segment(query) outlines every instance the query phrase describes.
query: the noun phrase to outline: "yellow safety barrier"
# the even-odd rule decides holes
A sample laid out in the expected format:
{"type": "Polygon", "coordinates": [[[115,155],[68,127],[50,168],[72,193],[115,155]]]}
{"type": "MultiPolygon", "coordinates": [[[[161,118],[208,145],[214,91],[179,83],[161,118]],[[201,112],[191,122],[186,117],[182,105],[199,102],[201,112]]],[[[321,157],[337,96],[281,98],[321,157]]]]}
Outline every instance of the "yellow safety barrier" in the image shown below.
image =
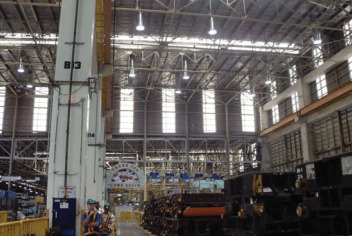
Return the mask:
{"type": "MultiPolygon", "coordinates": [[[[81,223],[80,230],[80,235],[82,235],[84,231],[84,229],[81,223]]],[[[81,214],[80,219],[82,219],[83,215],[85,212],[85,210],[81,210],[81,214]]]]}
{"type": "Polygon", "coordinates": [[[116,236],[116,229],[114,224],[113,223],[112,228],[111,236],[116,236]]]}
{"type": "Polygon", "coordinates": [[[120,220],[132,220],[132,212],[120,212],[120,220]]]}
{"type": "Polygon", "coordinates": [[[30,219],[0,224],[0,235],[3,236],[20,236],[34,234],[37,236],[45,236],[45,234],[49,227],[49,218],[39,218],[35,219],[30,219]]]}
{"type": "Polygon", "coordinates": [[[22,236],[21,225],[20,221],[15,221],[17,222],[13,222],[0,224],[0,235],[3,236],[22,236]]]}
{"type": "Polygon", "coordinates": [[[39,196],[37,196],[34,198],[35,202],[40,203],[44,203],[44,198],[39,196]]]}
{"type": "Polygon", "coordinates": [[[7,221],[7,211],[0,211],[0,223],[6,223],[7,221]]]}
{"type": "Polygon", "coordinates": [[[21,222],[22,230],[22,235],[33,234],[35,233],[36,236],[45,236],[46,231],[49,227],[49,219],[47,218],[41,218],[37,219],[31,219],[19,221],[21,222]]]}
{"type": "Polygon", "coordinates": [[[140,225],[141,223],[141,212],[140,211],[136,211],[135,213],[134,211],[134,218],[136,219],[138,224],[140,225]]]}

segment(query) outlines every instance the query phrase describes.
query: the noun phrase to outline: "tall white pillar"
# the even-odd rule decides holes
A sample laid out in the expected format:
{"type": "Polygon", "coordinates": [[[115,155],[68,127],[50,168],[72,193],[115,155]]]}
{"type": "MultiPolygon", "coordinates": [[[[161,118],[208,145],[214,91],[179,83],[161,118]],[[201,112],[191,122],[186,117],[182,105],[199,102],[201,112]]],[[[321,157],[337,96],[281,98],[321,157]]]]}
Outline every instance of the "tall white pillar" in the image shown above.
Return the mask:
{"type": "Polygon", "coordinates": [[[298,95],[299,109],[300,109],[310,104],[311,102],[311,97],[310,84],[304,83],[303,79],[299,79],[298,81],[297,79],[297,89],[298,95]]]}
{"type": "Polygon", "coordinates": [[[269,127],[270,126],[269,123],[269,118],[268,113],[269,111],[264,110],[264,108],[262,105],[259,109],[260,125],[260,130],[263,130],[269,127]]]}
{"type": "Polygon", "coordinates": [[[101,83],[101,79],[96,83],[98,84],[97,88],[98,88],[97,92],[92,94],[91,97],[89,109],[89,128],[88,135],[87,160],[87,165],[92,167],[92,171],[90,175],[87,175],[87,197],[98,199],[102,203],[104,199],[103,197],[104,191],[104,183],[103,178],[104,174],[105,150],[105,119],[102,115],[102,97],[101,92],[99,89],[101,83]],[[93,188],[89,187],[91,186],[96,186],[93,188]]]}
{"type": "MultiPolygon", "coordinates": [[[[52,199],[60,197],[59,187],[64,187],[66,181],[66,186],[75,188],[75,198],[77,199],[76,212],[76,236],[80,231],[80,211],[86,209],[86,199],[91,197],[100,199],[98,192],[101,187],[103,177],[100,171],[101,150],[96,153],[96,158],[93,158],[91,151],[99,149],[94,146],[88,146],[90,140],[86,137],[95,127],[90,125],[92,117],[91,112],[96,103],[101,103],[101,99],[97,98],[101,95],[99,90],[90,97],[88,79],[91,78],[98,78],[97,71],[98,66],[97,59],[95,36],[95,12],[96,0],[62,0],[61,15],[59,33],[58,49],[55,76],[55,80],[58,85],[54,88],[52,110],[50,154],[49,159],[48,184],[47,205],[49,210],[52,211],[52,199]],[[97,177],[92,181],[93,174],[97,177]],[[67,114],[70,109],[70,115],[67,114]],[[68,139],[68,146],[66,142],[68,139]]],[[[97,117],[101,117],[101,109],[97,108],[95,112],[97,113],[97,117]]],[[[50,227],[52,223],[50,220],[50,227]]]]}

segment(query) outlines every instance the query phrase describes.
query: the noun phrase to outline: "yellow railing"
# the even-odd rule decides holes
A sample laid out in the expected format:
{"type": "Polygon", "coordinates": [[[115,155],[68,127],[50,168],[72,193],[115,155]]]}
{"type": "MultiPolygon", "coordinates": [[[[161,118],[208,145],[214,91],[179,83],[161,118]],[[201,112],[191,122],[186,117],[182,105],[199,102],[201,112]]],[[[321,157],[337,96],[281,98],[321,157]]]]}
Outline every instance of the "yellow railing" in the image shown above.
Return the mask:
{"type": "MultiPolygon", "coordinates": [[[[81,223],[80,231],[80,235],[82,235],[84,231],[84,229],[81,223]]],[[[83,215],[85,212],[85,210],[81,210],[81,214],[80,219],[82,219],[83,215]]]]}
{"type": "Polygon", "coordinates": [[[45,217],[48,218],[49,218],[50,211],[48,210],[50,209],[46,209],[45,213],[45,217]]]}
{"type": "Polygon", "coordinates": [[[130,220],[128,221],[132,220],[132,212],[120,212],[120,220],[130,220]]]}
{"type": "Polygon", "coordinates": [[[6,223],[7,221],[7,211],[0,211],[0,223],[6,223]]]}
{"type": "Polygon", "coordinates": [[[135,211],[134,214],[134,218],[137,222],[139,226],[141,223],[141,218],[142,220],[141,216],[141,212],[139,211],[135,211]]]}
{"type": "Polygon", "coordinates": [[[24,235],[31,234],[35,233],[36,236],[45,236],[46,231],[49,227],[49,218],[41,218],[37,219],[31,219],[19,221],[21,222],[22,234],[20,235],[24,235]]]}
{"type": "Polygon", "coordinates": [[[49,218],[39,218],[35,219],[30,219],[0,224],[0,235],[3,236],[20,236],[34,234],[37,236],[45,236],[46,231],[49,227],[49,218]]]}
{"type": "Polygon", "coordinates": [[[15,221],[17,222],[13,222],[0,224],[0,235],[3,236],[22,236],[21,225],[20,221],[15,221]]]}
{"type": "Polygon", "coordinates": [[[111,236],[116,236],[116,229],[114,224],[113,223],[112,228],[111,236]]]}

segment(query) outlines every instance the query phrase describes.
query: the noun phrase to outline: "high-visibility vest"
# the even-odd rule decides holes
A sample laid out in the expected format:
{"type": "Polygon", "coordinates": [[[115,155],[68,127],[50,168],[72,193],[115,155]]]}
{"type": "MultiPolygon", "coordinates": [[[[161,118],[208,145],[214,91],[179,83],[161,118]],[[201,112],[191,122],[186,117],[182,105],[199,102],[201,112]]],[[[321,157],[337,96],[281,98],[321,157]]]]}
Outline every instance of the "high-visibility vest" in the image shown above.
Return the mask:
{"type": "MultiPolygon", "coordinates": [[[[87,232],[82,234],[82,236],[84,236],[94,234],[99,235],[99,232],[95,231],[94,232],[94,227],[88,227],[88,231],[87,232]]],[[[94,223],[96,219],[97,213],[95,212],[93,216],[93,218],[91,222],[88,223],[94,223]]],[[[88,218],[89,217],[88,212],[87,210],[86,214],[86,218],[88,218]]]]}
{"type": "Polygon", "coordinates": [[[109,211],[107,218],[105,223],[104,220],[104,214],[101,215],[102,227],[99,231],[101,232],[104,231],[108,232],[112,232],[112,230],[108,227],[111,215],[111,214],[109,211]]]}

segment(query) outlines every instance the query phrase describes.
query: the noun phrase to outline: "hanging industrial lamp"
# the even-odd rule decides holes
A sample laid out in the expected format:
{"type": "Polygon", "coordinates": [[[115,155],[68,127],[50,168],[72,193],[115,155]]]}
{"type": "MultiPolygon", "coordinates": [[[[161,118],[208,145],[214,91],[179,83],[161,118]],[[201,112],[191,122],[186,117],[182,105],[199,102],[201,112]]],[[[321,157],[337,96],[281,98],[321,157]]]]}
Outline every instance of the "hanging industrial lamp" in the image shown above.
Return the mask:
{"type": "Polygon", "coordinates": [[[134,59],[132,58],[130,59],[131,63],[131,68],[129,73],[129,77],[133,78],[137,77],[136,76],[134,68],[134,59]]]}
{"type": "Polygon", "coordinates": [[[217,31],[214,26],[214,21],[213,17],[210,17],[210,29],[208,33],[210,34],[208,35],[213,35],[217,34],[217,31]]]}
{"type": "Polygon", "coordinates": [[[142,12],[140,10],[138,13],[138,25],[136,26],[136,30],[140,31],[144,31],[145,29],[145,28],[143,24],[142,12]]]}
{"type": "Polygon", "coordinates": [[[190,78],[187,71],[187,60],[185,60],[184,63],[184,74],[183,78],[184,80],[188,80],[190,78]]]}
{"type": "Polygon", "coordinates": [[[22,62],[22,58],[20,58],[20,61],[19,66],[17,71],[20,73],[24,73],[25,72],[24,67],[22,62]]]}
{"type": "MultiPolygon", "coordinates": [[[[214,26],[214,20],[212,16],[210,18],[210,30],[208,31],[209,35],[213,35],[217,34],[217,31],[214,26]]],[[[209,0],[209,6],[210,14],[212,14],[212,6],[211,2],[212,4],[211,0],[209,0]]]]}
{"type": "Polygon", "coordinates": [[[322,43],[321,35],[320,32],[316,31],[314,35],[313,42],[315,45],[318,45],[322,43]]]}
{"type": "Polygon", "coordinates": [[[254,98],[256,96],[254,86],[253,88],[253,83],[250,83],[250,96],[254,98]]]}
{"type": "Polygon", "coordinates": [[[266,85],[270,85],[272,82],[270,76],[268,75],[266,80],[265,83],[266,85]]]}

